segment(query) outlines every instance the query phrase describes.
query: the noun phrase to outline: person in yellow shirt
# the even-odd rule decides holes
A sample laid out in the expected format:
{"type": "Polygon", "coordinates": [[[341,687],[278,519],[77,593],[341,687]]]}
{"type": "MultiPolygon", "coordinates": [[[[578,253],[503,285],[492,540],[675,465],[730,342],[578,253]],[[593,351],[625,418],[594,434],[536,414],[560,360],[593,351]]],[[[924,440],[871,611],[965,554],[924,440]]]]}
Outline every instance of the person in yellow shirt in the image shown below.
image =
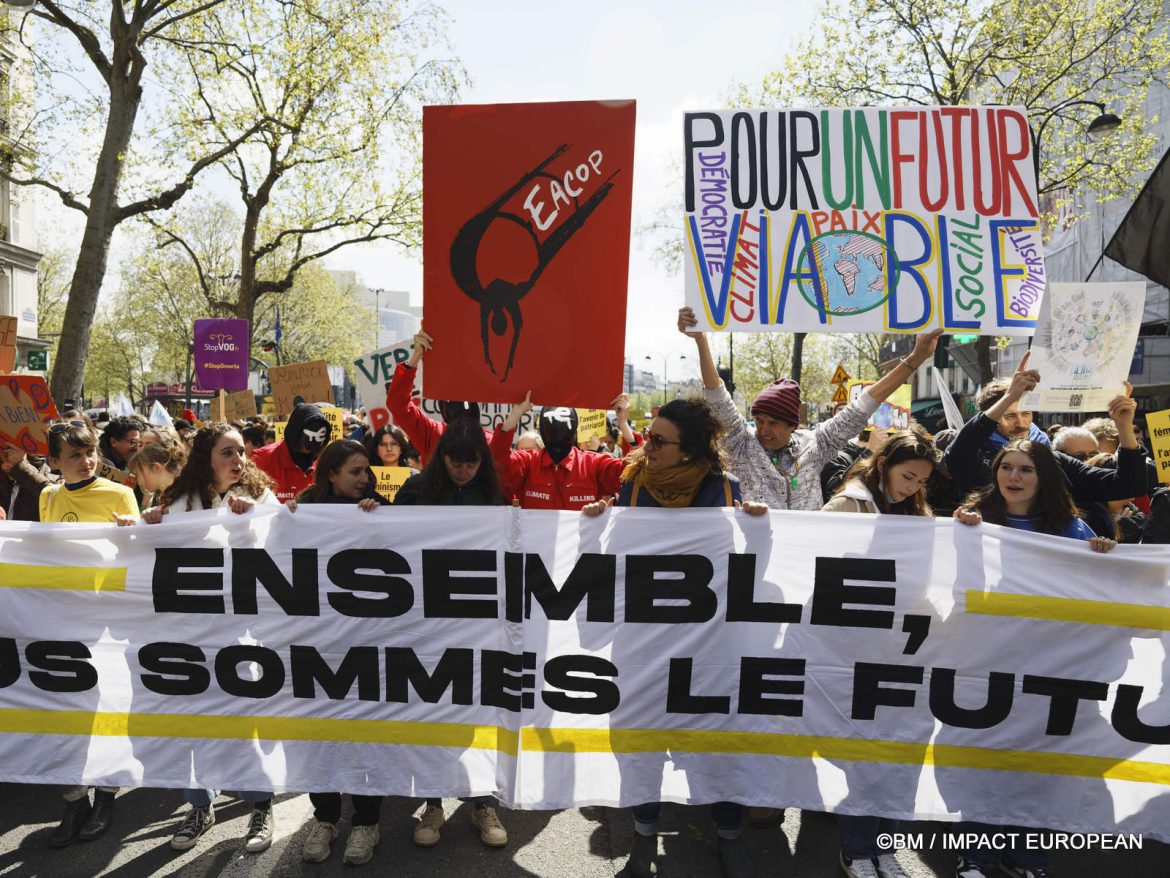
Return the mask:
{"type": "MultiPolygon", "coordinates": [[[[131,489],[96,476],[99,457],[97,435],[84,421],[59,422],[50,426],[48,438],[49,450],[48,461],[51,468],[60,472],[63,484],[45,486],[39,498],[40,521],[52,523],[75,522],[108,522],[131,523],[139,517],[138,506],[131,489]]],[[[88,786],[80,785],[64,789],[65,809],[61,822],[49,839],[49,847],[62,848],[79,839],[89,841],[101,835],[110,827],[117,788],[98,787],[91,806],[88,786]]]]}
{"type": "Polygon", "coordinates": [[[50,523],[77,522],[113,522],[120,516],[137,519],[140,511],[131,489],[95,475],[100,461],[96,435],[83,421],[69,421],[51,425],[49,432],[49,466],[61,473],[62,484],[45,486],[40,496],[40,521],[50,523]]]}

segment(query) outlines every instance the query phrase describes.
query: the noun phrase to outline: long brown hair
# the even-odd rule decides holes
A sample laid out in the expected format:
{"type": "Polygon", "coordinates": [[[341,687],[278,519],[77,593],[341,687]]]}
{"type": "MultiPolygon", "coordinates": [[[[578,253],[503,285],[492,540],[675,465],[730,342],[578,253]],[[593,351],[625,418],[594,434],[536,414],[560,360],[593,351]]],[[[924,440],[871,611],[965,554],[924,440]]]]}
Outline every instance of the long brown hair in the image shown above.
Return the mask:
{"type": "MultiPolygon", "coordinates": [[[[214,501],[214,476],[211,459],[214,448],[222,435],[239,430],[229,424],[219,423],[201,428],[195,435],[187,462],[173,483],[163,494],[161,505],[173,505],[179,498],[187,497],[187,510],[193,509],[193,497],[199,496],[205,508],[211,509],[214,501]]],[[[272,480],[250,460],[245,459],[241,478],[232,488],[239,488],[252,499],[258,499],[273,485],[272,480]]]]}
{"type": "Polygon", "coordinates": [[[963,503],[963,508],[978,511],[986,522],[1003,525],[1007,523],[1006,502],[998,488],[998,472],[1006,455],[1018,451],[1028,456],[1034,463],[1038,480],[1037,491],[1028,513],[1040,532],[1061,536],[1070,522],[1079,516],[1080,512],[1067,489],[1064,474],[1049,446],[1027,439],[1021,439],[1005,444],[992,462],[992,483],[971,493],[963,503]]]}
{"type": "Polygon", "coordinates": [[[177,477],[186,463],[187,457],[187,451],[186,446],[173,441],[168,443],[155,443],[141,447],[127,462],[127,470],[139,476],[153,464],[159,464],[173,476],[177,477]]]}
{"type": "Polygon", "coordinates": [[[443,458],[449,456],[455,463],[466,463],[479,460],[480,466],[474,480],[483,488],[484,494],[495,502],[502,500],[501,482],[482,428],[478,420],[464,417],[457,417],[447,425],[434,451],[420,475],[423,486],[423,495],[432,499],[442,497],[452,488],[453,484],[443,458]]]}
{"type": "Polygon", "coordinates": [[[339,473],[352,455],[361,454],[369,464],[369,455],[362,443],[355,440],[341,439],[332,442],[322,451],[316,463],[314,484],[301,492],[297,498],[298,502],[307,503],[322,503],[327,501],[331,493],[330,475],[339,473]]]}
{"type": "Polygon", "coordinates": [[[888,435],[882,444],[868,456],[860,458],[849,468],[837,492],[841,491],[850,480],[858,480],[868,489],[879,511],[885,513],[924,516],[929,516],[933,514],[926,500],[926,488],[922,487],[914,495],[896,504],[889,503],[886,498],[885,481],[894,466],[911,461],[926,461],[933,467],[939,463],[941,456],[926,434],[910,430],[902,430],[888,435]]]}

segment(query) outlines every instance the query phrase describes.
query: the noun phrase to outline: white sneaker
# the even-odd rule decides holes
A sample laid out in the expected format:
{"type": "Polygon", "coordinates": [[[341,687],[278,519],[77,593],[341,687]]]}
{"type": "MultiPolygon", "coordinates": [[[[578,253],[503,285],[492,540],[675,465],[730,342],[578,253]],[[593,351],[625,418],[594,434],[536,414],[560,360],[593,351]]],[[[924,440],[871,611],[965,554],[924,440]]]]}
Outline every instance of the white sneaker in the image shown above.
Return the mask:
{"type": "Polygon", "coordinates": [[[876,866],[880,878],[910,878],[897,861],[894,853],[885,853],[877,855],[876,862],[876,866]]]}
{"type": "Polygon", "coordinates": [[[303,860],[310,862],[323,862],[329,857],[331,850],[331,843],[338,835],[336,825],[332,823],[319,821],[314,818],[313,822],[303,845],[302,852],[303,860]]]}
{"type": "Polygon", "coordinates": [[[850,878],[881,878],[875,864],[875,860],[867,859],[848,860],[843,853],[839,853],[839,864],[844,874],[850,878]]]}
{"type": "Polygon", "coordinates": [[[210,805],[206,808],[192,806],[178,827],[170,842],[170,847],[175,850],[187,850],[195,845],[199,837],[214,825],[215,821],[214,805],[210,805]]]}
{"type": "Polygon", "coordinates": [[[446,820],[442,805],[435,806],[428,803],[425,808],[413,833],[413,843],[419,846],[428,847],[437,844],[440,839],[440,831],[446,820]]]}
{"type": "Polygon", "coordinates": [[[482,842],[487,846],[498,847],[506,845],[508,840],[507,832],[500,821],[495,808],[488,806],[481,807],[473,806],[471,816],[471,821],[474,826],[479,829],[482,842]]]}
{"type": "Polygon", "coordinates": [[[367,825],[365,826],[353,826],[349,834],[343,858],[344,863],[356,866],[366,864],[372,859],[375,847],[378,843],[380,838],[379,827],[375,825],[367,825]]]}

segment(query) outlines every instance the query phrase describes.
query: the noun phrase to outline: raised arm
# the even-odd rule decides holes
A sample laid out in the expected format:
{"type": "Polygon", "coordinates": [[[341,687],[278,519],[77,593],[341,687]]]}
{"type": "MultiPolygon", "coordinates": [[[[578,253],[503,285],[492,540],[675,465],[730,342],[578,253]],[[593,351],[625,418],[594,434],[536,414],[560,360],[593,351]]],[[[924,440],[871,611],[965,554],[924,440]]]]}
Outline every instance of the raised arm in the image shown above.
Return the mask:
{"type": "Polygon", "coordinates": [[[698,325],[693,309],[688,306],[679,309],[678,318],[678,325],[679,331],[694,339],[697,347],[700,364],[701,375],[705,388],[712,389],[721,386],[722,382],[718,374],[715,362],[711,354],[706,334],[700,331],[694,331],[690,328],[698,325]]]}

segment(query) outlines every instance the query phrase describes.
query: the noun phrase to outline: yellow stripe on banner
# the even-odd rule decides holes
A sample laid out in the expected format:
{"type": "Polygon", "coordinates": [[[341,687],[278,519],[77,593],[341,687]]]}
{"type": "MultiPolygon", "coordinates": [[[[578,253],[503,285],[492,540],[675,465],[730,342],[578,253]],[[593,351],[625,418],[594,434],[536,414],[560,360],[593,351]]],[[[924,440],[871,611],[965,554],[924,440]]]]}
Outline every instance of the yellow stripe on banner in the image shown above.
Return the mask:
{"type": "Polygon", "coordinates": [[[1116,779],[1137,782],[1170,785],[1170,765],[1083,755],[888,741],[871,741],[846,738],[717,731],[628,729],[616,730],[524,728],[521,737],[524,751],[575,753],[590,752],[606,753],[673,752],[748,754],[896,764],[923,765],[1116,779]]]}
{"type": "Polygon", "coordinates": [[[1170,630],[1170,609],[1164,607],[1004,593],[996,593],[968,590],[966,594],[967,613],[1103,625],[1163,630],[1170,630]]]}
{"type": "Polygon", "coordinates": [[[368,720],[257,716],[234,716],[171,714],[141,714],[0,709],[0,733],[184,738],[333,741],[493,750],[515,756],[518,749],[518,734],[495,726],[368,720]]]}
{"type": "Polygon", "coordinates": [[[127,568],[75,567],[46,565],[0,564],[0,587],[92,591],[125,591],[127,568]]]}

